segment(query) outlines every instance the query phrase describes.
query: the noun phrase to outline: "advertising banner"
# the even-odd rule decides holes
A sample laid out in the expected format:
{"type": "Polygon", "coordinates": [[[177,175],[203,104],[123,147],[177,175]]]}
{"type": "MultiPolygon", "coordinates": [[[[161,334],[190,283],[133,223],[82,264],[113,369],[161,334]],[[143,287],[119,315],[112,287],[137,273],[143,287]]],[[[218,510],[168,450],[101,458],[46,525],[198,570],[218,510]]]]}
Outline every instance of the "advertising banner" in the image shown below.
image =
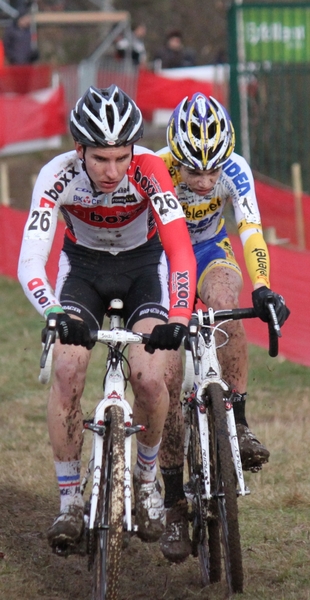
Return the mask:
{"type": "Polygon", "coordinates": [[[290,63],[302,62],[306,62],[310,60],[310,6],[300,5],[294,6],[267,5],[261,6],[242,6],[242,14],[245,58],[246,62],[252,61],[256,62],[266,61],[290,63]]]}

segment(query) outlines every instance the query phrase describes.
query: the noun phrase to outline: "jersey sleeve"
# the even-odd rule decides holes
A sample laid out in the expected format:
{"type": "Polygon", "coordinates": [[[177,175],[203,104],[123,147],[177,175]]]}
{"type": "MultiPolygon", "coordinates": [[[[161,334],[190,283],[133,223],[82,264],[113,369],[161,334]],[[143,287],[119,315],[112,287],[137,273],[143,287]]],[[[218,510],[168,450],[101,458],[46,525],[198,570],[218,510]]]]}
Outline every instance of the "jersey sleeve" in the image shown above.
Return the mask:
{"type": "MultiPolygon", "coordinates": [[[[245,261],[248,273],[253,285],[260,283],[270,288],[270,283],[269,279],[270,273],[270,262],[268,249],[263,236],[260,214],[256,197],[254,181],[251,169],[245,159],[239,157],[242,165],[242,173],[244,180],[244,190],[237,194],[233,202],[234,209],[238,230],[243,247],[245,261]]],[[[241,190],[243,189],[242,183],[241,190]]]]}
{"type": "Polygon", "coordinates": [[[169,278],[170,301],[169,317],[184,317],[190,319],[194,306],[196,291],[196,261],[182,208],[175,194],[173,184],[168,171],[163,161],[159,158],[158,169],[158,173],[156,173],[156,178],[160,183],[161,190],[157,190],[151,197],[151,203],[161,241],[169,262],[169,278]]]}
{"type": "Polygon", "coordinates": [[[43,168],[34,187],[32,202],[29,214],[24,230],[18,265],[18,277],[26,296],[40,314],[44,315],[45,311],[54,306],[60,306],[60,302],[56,297],[51,285],[48,280],[45,268],[52,245],[57,225],[58,208],[54,201],[46,199],[42,195],[42,188],[46,187],[45,167],[43,168]]]}

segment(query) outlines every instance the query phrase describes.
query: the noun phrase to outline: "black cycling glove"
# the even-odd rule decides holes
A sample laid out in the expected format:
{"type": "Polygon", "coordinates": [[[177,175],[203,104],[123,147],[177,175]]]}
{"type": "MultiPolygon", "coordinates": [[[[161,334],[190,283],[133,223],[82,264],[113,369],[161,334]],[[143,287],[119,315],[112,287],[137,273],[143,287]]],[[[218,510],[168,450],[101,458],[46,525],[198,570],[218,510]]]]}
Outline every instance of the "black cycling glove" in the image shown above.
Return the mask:
{"type": "Polygon", "coordinates": [[[56,319],[56,329],[58,333],[61,344],[73,345],[86,347],[88,350],[92,349],[95,343],[91,338],[90,330],[87,324],[83,321],[71,318],[67,313],[55,313],[52,312],[48,314],[46,326],[42,331],[42,341],[45,341],[46,334],[50,320],[56,319]]]}
{"type": "Polygon", "coordinates": [[[281,327],[289,316],[291,311],[286,307],[284,298],[280,295],[274,292],[265,286],[264,286],[257,289],[252,292],[252,299],[254,308],[257,315],[261,320],[265,322],[269,322],[271,318],[270,313],[267,306],[268,303],[272,302],[275,310],[279,325],[281,327]]]}
{"type": "Polygon", "coordinates": [[[171,324],[156,325],[151,333],[150,338],[148,342],[145,346],[145,351],[152,353],[155,349],[166,350],[177,350],[180,346],[182,342],[183,338],[187,332],[187,328],[185,325],[178,323],[169,323],[171,324]]]}

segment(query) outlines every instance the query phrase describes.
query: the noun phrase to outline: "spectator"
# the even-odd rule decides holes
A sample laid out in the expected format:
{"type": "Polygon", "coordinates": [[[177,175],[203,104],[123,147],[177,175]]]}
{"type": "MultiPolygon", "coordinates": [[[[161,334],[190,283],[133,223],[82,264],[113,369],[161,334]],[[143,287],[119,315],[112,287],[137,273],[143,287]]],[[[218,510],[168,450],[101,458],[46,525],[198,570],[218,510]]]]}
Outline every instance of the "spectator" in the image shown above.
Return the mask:
{"type": "Polygon", "coordinates": [[[18,15],[5,30],[3,38],[5,57],[8,63],[12,65],[19,65],[30,64],[37,60],[39,56],[37,48],[33,47],[32,41],[31,20],[31,15],[27,8],[25,8],[20,10],[18,15]]]}
{"type": "Polygon", "coordinates": [[[131,49],[131,56],[132,60],[135,65],[145,65],[147,56],[145,47],[143,39],[146,34],[146,28],[145,24],[141,23],[133,28],[130,38],[122,36],[116,41],[116,57],[122,59],[126,57],[127,52],[131,49]]]}
{"type": "Polygon", "coordinates": [[[178,30],[174,29],[167,33],[165,46],[157,52],[154,57],[154,61],[157,71],[157,67],[164,69],[177,68],[184,67],[195,66],[196,60],[195,52],[191,49],[184,46],[182,33],[178,30]]]}

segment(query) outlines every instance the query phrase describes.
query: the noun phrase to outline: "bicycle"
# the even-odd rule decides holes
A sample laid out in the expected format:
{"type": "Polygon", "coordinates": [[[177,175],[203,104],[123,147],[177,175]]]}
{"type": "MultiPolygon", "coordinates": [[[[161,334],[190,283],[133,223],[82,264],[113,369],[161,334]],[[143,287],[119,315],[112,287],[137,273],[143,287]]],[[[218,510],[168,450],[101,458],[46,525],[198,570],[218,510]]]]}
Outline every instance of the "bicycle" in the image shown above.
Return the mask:
{"type": "MultiPolygon", "coordinates": [[[[150,335],[131,332],[121,327],[121,321],[123,304],[121,300],[115,299],[111,301],[107,315],[110,321],[109,330],[92,331],[91,336],[94,341],[103,343],[108,346],[106,369],[103,381],[104,398],[100,400],[95,409],[94,418],[83,421],[84,429],[93,433],[92,450],[86,471],[81,484],[81,493],[85,497],[86,487],[92,476],[92,483],[89,498],[85,503],[84,516],[84,533],[80,543],[73,547],[56,548],[56,553],[60,555],[77,554],[88,555],[88,568],[93,571],[93,600],[117,600],[120,575],[120,564],[122,548],[126,541],[137,529],[132,519],[131,462],[131,436],[146,429],[143,425],[133,425],[132,409],[125,396],[126,385],[129,378],[124,369],[128,363],[124,355],[125,346],[132,343],[147,343],[150,335]]],[[[50,321],[48,331],[41,356],[39,382],[47,383],[50,377],[53,345],[56,337],[56,321],[50,321]]]]}
{"type": "MultiPolygon", "coordinates": [[[[229,595],[243,591],[243,568],[239,527],[237,497],[250,494],[249,488],[245,485],[232,403],[232,391],[222,377],[221,368],[217,354],[217,349],[228,342],[228,333],[220,327],[229,320],[252,318],[257,316],[253,308],[213,311],[210,307],[206,313],[200,310],[193,314],[189,326],[189,333],[185,343],[185,373],[182,387],[183,391],[182,408],[185,424],[184,458],[188,468],[189,481],[184,486],[190,509],[189,517],[192,522],[192,554],[198,557],[201,575],[202,585],[206,586],[221,580],[222,562],[224,562],[229,595]],[[221,332],[224,336],[224,342],[217,346],[216,332],[221,332]]],[[[269,355],[275,357],[278,353],[278,338],[281,334],[273,305],[268,304],[272,320],[269,324],[269,355]]]]}

